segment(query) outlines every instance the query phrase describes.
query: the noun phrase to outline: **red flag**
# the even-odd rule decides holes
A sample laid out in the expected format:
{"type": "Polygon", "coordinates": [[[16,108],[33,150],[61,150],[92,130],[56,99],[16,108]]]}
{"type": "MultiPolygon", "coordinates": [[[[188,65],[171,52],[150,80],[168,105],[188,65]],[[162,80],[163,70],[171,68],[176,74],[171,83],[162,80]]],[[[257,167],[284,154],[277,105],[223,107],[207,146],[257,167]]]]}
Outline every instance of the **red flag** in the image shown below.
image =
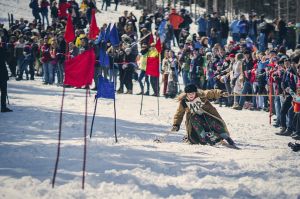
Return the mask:
{"type": "Polygon", "coordinates": [[[157,77],[159,77],[159,57],[148,57],[147,60],[146,74],[150,76],[157,77]]]}
{"type": "Polygon", "coordinates": [[[159,54],[156,48],[151,48],[151,49],[148,54],[147,61],[146,73],[147,75],[155,77],[159,77],[159,54]]]}
{"type": "Polygon", "coordinates": [[[154,42],[154,38],[152,32],[150,35],[149,41],[149,45],[150,45],[154,42]]]}
{"type": "Polygon", "coordinates": [[[65,79],[64,84],[76,87],[80,87],[93,84],[92,83],[92,82],[94,75],[94,67],[96,60],[95,56],[94,49],[90,49],[85,51],[81,54],[71,59],[65,61],[65,79]]]}
{"type": "Polygon", "coordinates": [[[89,32],[89,36],[88,34],[89,39],[94,39],[98,36],[100,31],[97,25],[95,14],[95,9],[92,9],[91,23],[90,25],[89,32]]]}
{"type": "Polygon", "coordinates": [[[72,18],[70,14],[69,13],[66,26],[66,30],[64,36],[64,37],[66,41],[66,42],[70,43],[68,42],[73,42],[75,38],[74,27],[73,29],[72,18]]]}
{"type": "Polygon", "coordinates": [[[156,46],[155,46],[159,54],[160,53],[162,52],[162,46],[159,36],[156,42],[156,46]]]}

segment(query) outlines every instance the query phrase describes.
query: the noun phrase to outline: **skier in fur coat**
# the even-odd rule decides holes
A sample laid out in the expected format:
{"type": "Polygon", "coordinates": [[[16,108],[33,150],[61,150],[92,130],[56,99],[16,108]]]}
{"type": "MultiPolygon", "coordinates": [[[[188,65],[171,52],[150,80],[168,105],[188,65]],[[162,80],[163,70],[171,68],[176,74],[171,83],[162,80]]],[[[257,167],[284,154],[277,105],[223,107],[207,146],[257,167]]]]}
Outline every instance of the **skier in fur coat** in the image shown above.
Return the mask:
{"type": "Polygon", "coordinates": [[[228,93],[222,91],[217,89],[209,90],[198,90],[196,86],[192,84],[185,87],[185,93],[179,96],[179,106],[175,114],[173,124],[172,131],[178,131],[182,122],[183,118],[186,112],[186,122],[185,122],[187,134],[187,140],[192,144],[208,144],[213,145],[220,141],[224,139],[228,142],[229,145],[235,146],[234,141],[230,137],[228,130],[225,123],[217,111],[215,107],[213,107],[209,100],[216,99],[223,97],[228,97],[228,93]]]}

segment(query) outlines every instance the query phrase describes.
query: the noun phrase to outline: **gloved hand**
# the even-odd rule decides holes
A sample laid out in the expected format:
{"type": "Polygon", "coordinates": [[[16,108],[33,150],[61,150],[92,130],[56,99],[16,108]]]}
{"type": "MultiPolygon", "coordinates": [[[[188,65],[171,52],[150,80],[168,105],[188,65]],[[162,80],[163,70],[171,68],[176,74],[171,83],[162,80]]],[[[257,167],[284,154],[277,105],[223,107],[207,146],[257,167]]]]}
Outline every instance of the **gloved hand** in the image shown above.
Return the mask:
{"type": "Polygon", "coordinates": [[[177,131],[179,131],[180,127],[179,125],[173,125],[171,130],[172,132],[177,131]]]}

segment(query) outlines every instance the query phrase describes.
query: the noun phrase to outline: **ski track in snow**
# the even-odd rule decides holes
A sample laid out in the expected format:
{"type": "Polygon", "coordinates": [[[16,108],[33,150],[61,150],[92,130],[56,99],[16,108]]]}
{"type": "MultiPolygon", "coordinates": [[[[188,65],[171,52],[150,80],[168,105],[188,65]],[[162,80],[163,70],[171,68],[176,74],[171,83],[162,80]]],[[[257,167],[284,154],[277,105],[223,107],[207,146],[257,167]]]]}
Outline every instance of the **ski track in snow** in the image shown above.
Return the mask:
{"type": "MultiPolygon", "coordinates": [[[[82,161],[83,153],[84,90],[72,89],[67,89],[63,117],[62,140],[62,147],[56,186],[53,190],[50,185],[56,156],[57,138],[61,93],[62,89],[55,86],[43,86],[39,80],[18,82],[11,80],[9,84],[10,99],[14,112],[9,114],[1,114],[0,127],[1,136],[0,151],[0,198],[96,198],[100,196],[104,198],[257,198],[297,198],[299,191],[300,176],[299,165],[299,156],[288,148],[287,143],[292,139],[274,135],[274,129],[268,125],[268,114],[263,112],[237,111],[216,107],[227,123],[232,136],[243,150],[235,150],[220,146],[213,147],[209,146],[189,145],[180,141],[184,133],[184,128],[179,133],[170,134],[164,143],[157,144],[153,142],[154,137],[164,136],[170,127],[177,104],[175,100],[160,98],[160,116],[157,116],[156,103],[156,98],[145,96],[143,115],[139,116],[140,96],[134,95],[117,95],[117,117],[119,143],[114,143],[113,123],[113,104],[112,100],[99,99],[92,140],[88,138],[88,146],[86,184],[86,190],[81,190],[82,161]]],[[[93,91],[88,104],[89,110],[88,127],[90,127],[94,104],[93,91]]]]}
{"type": "MultiPolygon", "coordinates": [[[[6,114],[0,114],[0,198],[12,199],[17,198],[167,198],[269,198],[299,198],[300,192],[300,166],[299,154],[291,151],[287,145],[291,138],[276,136],[274,128],[268,124],[268,113],[263,112],[239,111],[216,107],[224,119],[233,138],[243,150],[235,150],[220,146],[213,147],[209,146],[190,145],[180,142],[185,132],[184,121],[179,132],[170,134],[163,143],[158,144],[153,142],[154,137],[164,136],[170,128],[178,104],[175,100],[160,98],[160,116],[157,115],[157,98],[145,96],[144,100],[143,115],[139,115],[141,97],[136,95],[117,95],[117,127],[119,143],[114,143],[114,137],[113,100],[99,99],[92,140],[87,138],[87,161],[85,190],[81,189],[83,149],[83,132],[85,91],[76,89],[66,89],[66,93],[63,118],[61,154],[55,189],[50,188],[56,155],[57,145],[59,115],[62,89],[55,86],[43,86],[38,78],[36,81],[25,81],[17,82],[10,79],[8,89],[11,106],[15,112],[6,114]]],[[[0,0],[0,18],[6,18],[7,12],[13,12],[17,18],[21,16],[28,20],[32,18],[27,1],[9,1],[0,0]]],[[[108,22],[116,21],[120,14],[126,9],[130,11],[135,9],[121,5],[119,11],[111,13],[103,11],[97,14],[98,25],[108,22]]],[[[88,101],[88,134],[92,118],[94,103],[94,91],[88,101]]],[[[138,84],[134,83],[134,93],[138,92],[138,84]]]]}

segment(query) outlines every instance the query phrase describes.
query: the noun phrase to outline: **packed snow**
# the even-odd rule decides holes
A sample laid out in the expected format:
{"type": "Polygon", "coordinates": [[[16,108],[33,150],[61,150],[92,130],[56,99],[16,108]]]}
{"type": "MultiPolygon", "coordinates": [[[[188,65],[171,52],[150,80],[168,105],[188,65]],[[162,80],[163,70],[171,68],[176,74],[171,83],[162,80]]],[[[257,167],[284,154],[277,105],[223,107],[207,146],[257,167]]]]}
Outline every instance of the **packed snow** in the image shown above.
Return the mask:
{"type": "MultiPolygon", "coordinates": [[[[291,151],[287,144],[293,139],[275,135],[276,129],[269,125],[268,112],[237,111],[227,108],[216,107],[227,124],[232,137],[242,150],[234,150],[221,145],[213,146],[190,145],[181,141],[185,133],[184,122],[179,132],[169,134],[161,144],[152,142],[157,137],[165,136],[171,128],[173,116],[179,103],[172,99],[159,98],[160,111],[158,116],[157,105],[157,97],[144,96],[144,104],[142,115],[139,115],[141,96],[135,95],[117,95],[116,99],[117,115],[117,126],[118,144],[114,140],[114,123],[113,100],[98,99],[98,108],[95,120],[93,137],[87,139],[87,161],[85,189],[81,190],[85,99],[85,90],[67,88],[66,93],[63,117],[61,155],[55,188],[50,187],[54,168],[57,149],[58,128],[62,89],[61,87],[42,85],[41,80],[25,81],[17,82],[11,79],[8,83],[8,93],[10,101],[10,106],[15,112],[0,114],[0,198],[12,199],[17,198],[147,198],[270,198],[276,199],[280,198],[295,199],[300,197],[300,163],[299,154],[291,151]]],[[[27,1],[8,1],[0,0],[2,17],[4,12],[12,12],[16,11],[15,15],[30,19],[31,13],[27,1]],[[6,6],[9,2],[17,2],[13,8],[6,6]]],[[[111,13],[103,11],[97,14],[98,26],[103,23],[116,21],[119,16],[125,9],[135,10],[121,5],[119,11],[111,13]]],[[[94,105],[94,91],[88,99],[88,131],[90,127],[94,105]]],[[[137,83],[134,83],[134,93],[139,92],[137,83]]]]}

